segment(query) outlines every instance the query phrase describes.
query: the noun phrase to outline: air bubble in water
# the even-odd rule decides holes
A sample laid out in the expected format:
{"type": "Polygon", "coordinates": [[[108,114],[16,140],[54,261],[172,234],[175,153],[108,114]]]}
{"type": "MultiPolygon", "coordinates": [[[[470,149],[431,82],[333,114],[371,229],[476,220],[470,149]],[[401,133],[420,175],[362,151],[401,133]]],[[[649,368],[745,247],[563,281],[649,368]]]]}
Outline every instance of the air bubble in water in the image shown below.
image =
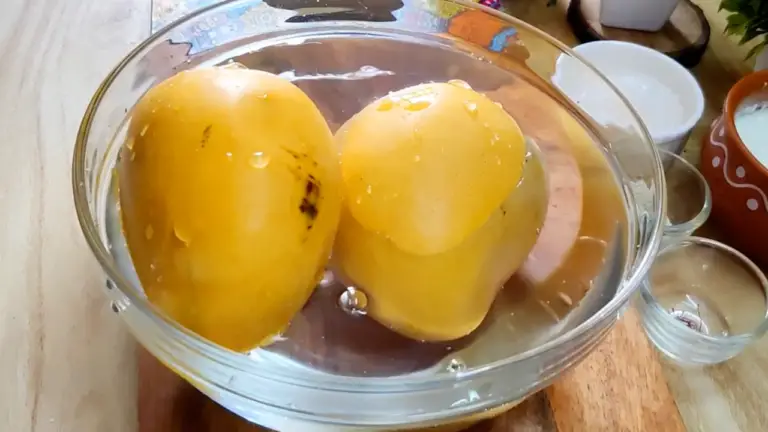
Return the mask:
{"type": "Polygon", "coordinates": [[[328,270],[326,270],[323,274],[323,276],[319,283],[320,286],[325,287],[329,286],[333,284],[335,280],[335,277],[332,271],[328,270]]]}
{"type": "Polygon", "coordinates": [[[339,307],[347,313],[351,315],[357,315],[361,316],[367,314],[368,299],[366,294],[362,291],[352,286],[350,286],[343,292],[339,298],[339,307]]]}
{"type": "Polygon", "coordinates": [[[461,359],[457,358],[452,358],[447,366],[447,370],[452,373],[458,373],[463,371],[466,370],[466,364],[461,359]]]}
{"type": "Polygon", "coordinates": [[[269,338],[268,342],[265,344],[267,345],[275,343],[283,342],[287,340],[288,340],[282,333],[278,333],[269,338]]]}

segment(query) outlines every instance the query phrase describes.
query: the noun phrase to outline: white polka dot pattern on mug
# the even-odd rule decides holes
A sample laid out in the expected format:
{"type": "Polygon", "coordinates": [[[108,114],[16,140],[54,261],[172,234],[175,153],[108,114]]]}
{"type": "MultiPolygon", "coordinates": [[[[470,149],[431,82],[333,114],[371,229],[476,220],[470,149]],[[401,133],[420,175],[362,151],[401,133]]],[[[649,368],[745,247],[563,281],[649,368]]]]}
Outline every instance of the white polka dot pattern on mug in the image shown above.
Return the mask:
{"type": "Polygon", "coordinates": [[[723,152],[722,156],[718,155],[712,157],[711,162],[713,168],[722,169],[723,179],[728,185],[735,189],[745,189],[754,191],[759,195],[758,198],[748,198],[745,202],[747,209],[751,211],[757,211],[761,206],[763,211],[768,212],[768,195],[761,189],[757,186],[746,182],[746,168],[742,165],[737,165],[733,171],[735,178],[730,178],[729,174],[728,157],[728,149],[724,142],[725,134],[725,129],[721,116],[714,121],[710,132],[709,141],[711,146],[719,149],[723,152]]]}

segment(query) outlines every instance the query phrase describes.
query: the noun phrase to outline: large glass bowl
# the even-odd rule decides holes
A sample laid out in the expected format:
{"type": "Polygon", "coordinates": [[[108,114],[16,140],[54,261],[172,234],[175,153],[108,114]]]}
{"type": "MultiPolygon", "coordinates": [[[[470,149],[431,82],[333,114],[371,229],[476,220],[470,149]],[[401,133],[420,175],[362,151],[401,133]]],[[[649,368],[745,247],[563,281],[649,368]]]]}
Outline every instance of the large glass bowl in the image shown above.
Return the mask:
{"type": "MultiPolygon", "coordinates": [[[[248,420],[280,431],[409,429],[466,422],[499,413],[542,388],[586,356],[612,327],[649,268],[658,248],[665,205],[664,181],[659,156],[638,116],[610,83],[561,43],[522,21],[476,4],[458,0],[391,1],[387,0],[337,1],[315,0],[267,1],[240,0],[203,8],[166,26],[131,52],[106,78],[89,105],[78,134],[73,164],[73,186],[78,216],[84,235],[107,276],[107,293],[131,332],[152,354],[215,401],[248,420]],[[576,206],[564,213],[581,215],[570,232],[556,230],[562,214],[552,202],[540,238],[523,270],[541,283],[533,289],[505,289],[496,303],[512,302],[503,319],[494,311],[476,334],[454,344],[427,344],[401,340],[361,318],[329,318],[320,291],[331,292],[333,309],[338,292],[320,290],[291,326],[299,329],[271,347],[245,355],[226,350],[186,330],[148,302],[132,268],[122,240],[113,177],[115,162],[133,106],[151,86],[181,70],[225,63],[233,59],[251,68],[260,68],[292,79],[313,98],[334,129],[367,103],[393,90],[426,81],[462,80],[495,100],[515,117],[532,145],[541,153],[551,194],[576,206]],[[606,105],[599,118],[590,118],[558,89],[572,79],[584,80],[606,105]],[[562,178],[561,164],[568,165],[580,186],[578,193],[568,193],[569,177],[562,178]],[[548,324],[525,327],[546,314],[554,316],[548,324]],[[537,248],[553,251],[558,257],[536,255],[537,248]]],[[[320,285],[336,284],[329,276],[320,285]]]]}

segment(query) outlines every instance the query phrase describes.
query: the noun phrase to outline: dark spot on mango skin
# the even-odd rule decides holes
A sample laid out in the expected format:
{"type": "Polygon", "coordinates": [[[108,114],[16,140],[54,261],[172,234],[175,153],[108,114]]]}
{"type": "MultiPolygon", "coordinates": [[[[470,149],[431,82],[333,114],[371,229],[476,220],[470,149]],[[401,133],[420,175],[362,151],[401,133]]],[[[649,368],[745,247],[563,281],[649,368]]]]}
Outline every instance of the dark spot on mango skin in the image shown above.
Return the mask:
{"type": "Polygon", "coordinates": [[[299,210],[308,218],[307,230],[311,230],[318,213],[318,206],[320,198],[320,184],[314,176],[310,174],[307,178],[305,185],[304,195],[300,203],[299,210]]]}
{"type": "Polygon", "coordinates": [[[301,202],[298,208],[300,212],[306,216],[307,223],[306,226],[307,231],[311,230],[319,212],[319,205],[321,194],[321,183],[311,174],[307,174],[304,168],[304,164],[309,163],[316,167],[319,164],[306,153],[301,153],[285,147],[281,148],[292,157],[297,163],[295,167],[289,167],[289,170],[298,181],[304,181],[304,190],[301,202]]]}
{"type": "Polygon", "coordinates": [[[306,181],[305,192],[305,196],[310,196],[316,191],[314,190],[318,187],[314,184],[313,177],[311,175],[307,182],[306,181]]]}
{"type": "Polygon", "coordinates": [[[207,125],[203,131],[202,135],[201,142],[200,141],[201,148],[205,148],[205,147],[208,142],[210,138],[211,134],[212,125],[207,125]]]}
{"type": "Polygon", "coordinates": [[[300,157],[301,156],[297,153],[287,148],[283,147],[282,147],[284,151],[285,151],[290,154],[293,158],[298,160],[300,157]]]}
{"type": "Polygon", "coordinates": [[[303,162],[309,161],[313,166],[317,167],[318,163],[314,159],[310,158],[309,154],[305,153],[299,153],[285,147],[282,147],[282,149],[298,161],[303,162]]]}
{"type": "MultiPolygon", "coordinates": [[[[305,214],[309,219],[313,220],[316,218],[318,211],[316,205],[310,202],[307,198],[303,198],[301,204],[299,208],[301,212],[305,214]]],[[[308,225],[311,227],[311,224],[308,225]]]]}

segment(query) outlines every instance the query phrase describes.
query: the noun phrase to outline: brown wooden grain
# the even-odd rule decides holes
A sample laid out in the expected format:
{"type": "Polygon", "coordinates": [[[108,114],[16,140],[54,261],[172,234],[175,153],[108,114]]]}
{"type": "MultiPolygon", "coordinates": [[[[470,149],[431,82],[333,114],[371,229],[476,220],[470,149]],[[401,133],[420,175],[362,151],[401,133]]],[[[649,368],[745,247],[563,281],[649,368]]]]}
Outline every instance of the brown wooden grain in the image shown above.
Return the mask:
{"type": "Polygon", "coordinates": [[[603,342],[584,362],[564,376],[546,391],[559,432],[604,431],[623,431],[630,432],[653,431],[678,432],[686,430],[666,382],[656,353],[642,331],[637,311],[630,308],[603,342]]]}
{"type": "Polygon", "coordinates": [[[104,277],[86,244],[76,222],[70,178],[73,146],[78,125],[90,98],[100,81],[128,50],[148,35],[150,6],[147,1],[119,0],[2,0],[0,16],[0,214],[0,404],[0,431],[7,432],[134,432],[136,428],[136,362],[133,339],[111,311],[103,293],[104,277]]]}

